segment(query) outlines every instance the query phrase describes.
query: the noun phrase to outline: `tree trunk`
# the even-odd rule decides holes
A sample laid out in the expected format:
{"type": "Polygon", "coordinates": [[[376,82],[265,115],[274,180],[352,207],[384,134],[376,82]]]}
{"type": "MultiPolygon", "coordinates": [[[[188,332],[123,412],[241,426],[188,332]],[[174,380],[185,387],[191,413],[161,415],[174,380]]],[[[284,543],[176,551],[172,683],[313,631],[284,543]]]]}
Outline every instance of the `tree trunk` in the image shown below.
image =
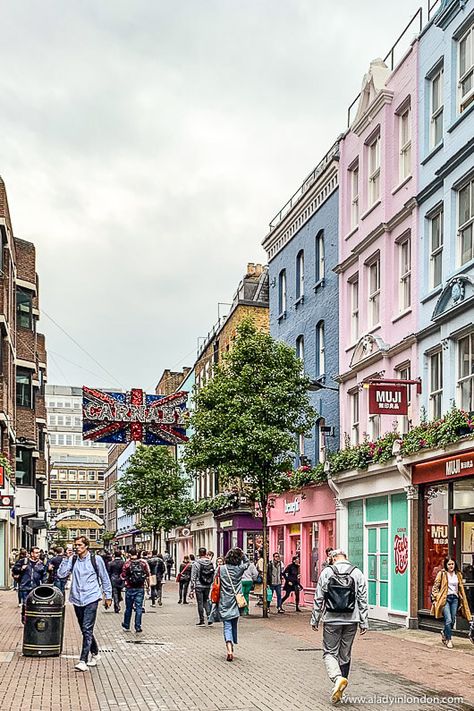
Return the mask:
{"type": "Polygon", "coordinates": [[[263,571],[262,575],[263,579],[263,611],[262,613],[264,618],[268,618],[267,586],[267,572],[268,550],[268,540],[267,517],[267,501],[261,502],[262,514],[263,542],[263,571]]]}
{"type": "Polygon", "coordinates": [[[157,529],[155,528],[153,528],[152,533],[152,550],[157,550],[157,529]]]}

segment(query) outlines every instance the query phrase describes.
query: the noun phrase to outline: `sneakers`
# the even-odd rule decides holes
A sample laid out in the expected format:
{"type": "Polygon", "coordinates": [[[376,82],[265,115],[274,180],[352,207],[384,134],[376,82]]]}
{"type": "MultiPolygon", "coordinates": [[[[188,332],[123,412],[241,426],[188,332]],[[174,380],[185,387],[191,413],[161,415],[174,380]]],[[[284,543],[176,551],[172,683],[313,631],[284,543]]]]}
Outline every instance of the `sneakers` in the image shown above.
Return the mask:
{"type": "Polygon", "coordinates": [[[138,633],[141,633],[143,631],[142,628],[139,628],[135,630],[137,634],[138,633]]]}
{"type": "Polygon", "coordinates": [[[79,671],[84,672],[88,670],[88,666],[85,662],[81,660],[75,665],[75,669],[79,671]]]}
{"type": "Polygon", "coordinates": [[[125,627],[123,623],[122,624],[121,626],[122,628],[125,632],[130,632],[130,628],[125,627]]]}
{"type": "Polygon", "coordinates": [[[452,640],[448,640],[446,644],[447,648],[453,649],[453,645],[452,640]]]}
{"type": "Polygon", "coordinates": [[[201,622],[196,623],[196,626],[201,626],[205,624],[204,621],[199,621],[201,622]]]}
{"type": "Polygon", "coordinates": [[[343,692],[348,684],[347,678],[340,676],[342,677],[338,677],[332,692],[331,699],[332,703],[337,703],[342,700],[343,692]]]}
{"type": "Polygon", "coordinates": [[[280,614],[284,614],[285,612],[285,610],[281,607],[279,608],[278,608],[277,612],[280,614]]]}
{"type": "Polygon", "coordinates": [[[97,666],[98,661],[102,660],[101,659],[101,655],[99,654],[95,655],[93,654],[92,653],[91,658],[87,663],[87,664],[89,667],[93,667],[97,666]]]}
{"type": "Polygon", "coordinates": [[[162,602],[160,599],[158,602],[159,607],[160,606],[162,606],[162,602]]]}

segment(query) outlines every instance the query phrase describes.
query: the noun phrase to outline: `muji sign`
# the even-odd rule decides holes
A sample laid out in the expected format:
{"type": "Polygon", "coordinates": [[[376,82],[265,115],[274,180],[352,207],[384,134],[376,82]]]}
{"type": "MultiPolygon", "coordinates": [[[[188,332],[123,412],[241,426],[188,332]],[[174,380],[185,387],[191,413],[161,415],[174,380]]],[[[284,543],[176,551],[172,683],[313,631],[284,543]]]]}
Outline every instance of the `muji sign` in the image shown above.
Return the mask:
{"type": "Polygon", "coordinates": [[[369,383],[369,415],[376,415],[386,414],[397,415],[406,415],[408,412],[408,392],[407,385],[403,384],[398,385],[394,384],[386,384],[382,382],[378,383],[369,383]]]}
{"type": "Polygon", "coordinates": [[[131,441],[137,441],[152,445],[171,445],[187,441],[184,418],[188,393],[181,392],[168,396],[147,395],[140,389],[133,389],[127,393],[105,392],[100,390],[83,387],[83,438],[105,443],[127,443],[131,441]]]}

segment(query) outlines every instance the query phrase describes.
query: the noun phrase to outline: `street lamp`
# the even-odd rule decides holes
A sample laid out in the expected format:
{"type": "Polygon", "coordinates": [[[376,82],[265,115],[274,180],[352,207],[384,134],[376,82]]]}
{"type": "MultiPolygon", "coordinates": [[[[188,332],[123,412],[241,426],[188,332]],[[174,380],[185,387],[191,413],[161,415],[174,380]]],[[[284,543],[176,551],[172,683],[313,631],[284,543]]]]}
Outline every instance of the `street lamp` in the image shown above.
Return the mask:
{"type": "Polygon", "coordinates": [[[321,390],[329,390],[335,392],[339,392],[339,387],[334,387],[328,386],[324,384],[319,380],[311,380],[307,389],[307,390],[311,392],[317,392],[321,390]]]}

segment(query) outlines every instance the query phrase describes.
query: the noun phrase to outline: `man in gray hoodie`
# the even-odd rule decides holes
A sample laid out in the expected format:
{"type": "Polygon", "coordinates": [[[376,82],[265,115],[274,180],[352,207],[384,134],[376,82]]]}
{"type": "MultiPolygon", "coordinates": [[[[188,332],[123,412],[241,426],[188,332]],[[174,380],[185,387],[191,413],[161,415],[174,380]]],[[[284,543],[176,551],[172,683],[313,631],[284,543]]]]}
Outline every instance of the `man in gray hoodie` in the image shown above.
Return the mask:
{"type": "Polygon", "coordinates": [[[208,619],[209,626],[213,623],[209,619],[211,605],[209,599],[210,591],[214,577],[215,570],[212,563],[207,556],[207,551],[204,546],[199,549],[199,558],[193,562],[191,572],[191,590],[195,592],[198,608],[198,612],[199,620],[196,624],[200,626],[205,624],[204,619],[204,610],[208,619]]]}
{"type": "Polygon", "coordinates": [[[311,624],[314,630],[318,629],[319,621],[323,618],[323,657],[328,675],[334,685],[331,698],[332,702],[336,703],[342,699],[343,692],[348,683],[352,645],[359,626],[361,636],[368,630],[368,605],[366,580],[360,569],[350,563],[344,551],[337,549],[332,552],[332,563],[322,570],[315,593],[311,624]]]}

